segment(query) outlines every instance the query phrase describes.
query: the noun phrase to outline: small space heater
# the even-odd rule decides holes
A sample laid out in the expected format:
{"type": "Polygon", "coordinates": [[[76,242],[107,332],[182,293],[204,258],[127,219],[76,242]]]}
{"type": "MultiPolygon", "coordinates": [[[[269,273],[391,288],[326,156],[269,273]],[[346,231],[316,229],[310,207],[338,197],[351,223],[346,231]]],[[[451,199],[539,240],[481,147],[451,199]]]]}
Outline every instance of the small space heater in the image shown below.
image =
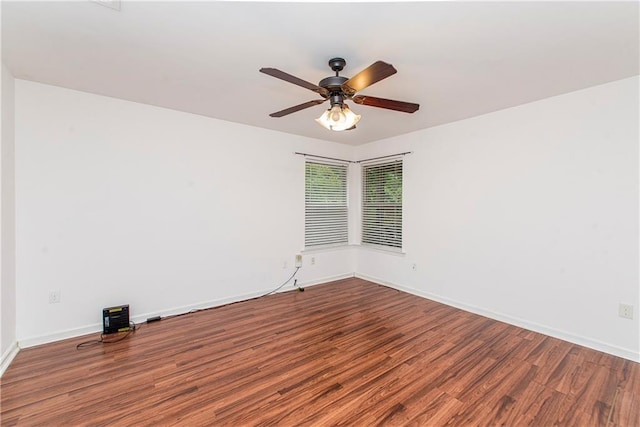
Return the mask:
{"type": "Polygon", "coordinates": [[[131,329],[129,317],[129,305],[112,307],[103,309],[103,334],[110,334],[119,332],[128,331],[131,329]]]}

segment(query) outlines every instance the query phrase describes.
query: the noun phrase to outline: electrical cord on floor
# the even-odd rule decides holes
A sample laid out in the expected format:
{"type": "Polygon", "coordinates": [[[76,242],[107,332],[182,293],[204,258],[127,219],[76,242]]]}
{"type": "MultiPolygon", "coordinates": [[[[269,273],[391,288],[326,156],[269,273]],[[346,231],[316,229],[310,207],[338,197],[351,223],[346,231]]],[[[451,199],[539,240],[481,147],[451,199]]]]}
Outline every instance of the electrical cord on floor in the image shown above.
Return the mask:
{"type": "MultiPolygon", "coordinates": [[[[293,274],[283,283],[280,286],[273,290],[265,294],[258,297],[259,298],[261,298],[272,294],[278,291],[279,290],[292,280],[295,276],[300,268],[301,267],[296,267],[296,268],[293,274]]],[[[295,283],[297,284],[297,278],[295,283]]],[[[302,288],[298,288],[302,290],[304,289],[302,288]]]]}
{"type": "MultiPolygon", "coordinates": [[[[80,349],[99,344],[109,344],[119,342],[127,338],[133,332],[140,327],[133,322],[130,322],[131,327],[126,333],[126,334],[113,340],[106,340],[104,338],[113,334],[108,334],[100,333],[100,340],[90,340],[77,344],[76,349],[80,349]]],[[[217,307],[212,307],[208,308],[194,309],[187,312],[162,317],[158,316],[147,319],[147,323],[158,321],[164,319],[181,316],[211,309],[217,307]]],[[[301,267],[296,267],[296,268],[292,275],[284,282],[279,286],[273,290],[255,298],[261,298],[275,293],[291,281],[296,275],[300,268],[301,267]]],[[[297,286],[297,279],[295,279],[294,284],[300,292],[304,291],[304,288],[297,286]]]]}
{"type": "MultiPolygon", "coordinates": [[[[191,314],[198,312],[210,310],[223,307],[229,305],[239,303],[244,301],[238,301],[218,306],[203,308],[193,309],[187,312],[174,314],[162,317],[158,316],[152,321],[163,320],[183,316],[191,314]]],[[[297,273],[300,267],[296,267],[296,269],[292,275],[283,283],[275,289],[265,294],[252,298],[250,299],[255,299],[270,295],[276,292],[283,287],[293,279],[297,273]]],[[[304,291],[304,287],[297,286],[297,278],[294,283],[299,291],[304,291]]],[[[149,323],[149,318],[146,322],[149,323]]]]}
{"type": "Polygon", "coordinates": [[[100,340],[91,340],[80,343],[76,346],[77,350],[91,346],[99,344],[109,344],[119,342],[129,337],[131,333],[137,331],[135,330],[139,328],[134,322],[130,322],[130,328],[125,335],[120,336],[116,339],[110,340],[105,340],[105,337],[112,335],[108,334],[100,333],[100,340]]]}

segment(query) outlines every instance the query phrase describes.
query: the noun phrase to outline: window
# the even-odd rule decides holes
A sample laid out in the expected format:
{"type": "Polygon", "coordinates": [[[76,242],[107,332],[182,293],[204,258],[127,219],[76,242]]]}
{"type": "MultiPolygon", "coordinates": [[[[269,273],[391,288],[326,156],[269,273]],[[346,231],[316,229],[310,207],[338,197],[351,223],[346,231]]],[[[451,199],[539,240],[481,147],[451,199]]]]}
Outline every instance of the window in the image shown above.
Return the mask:
{"type": "Polygon", "coordinates": [[[364,165],[362,169],[362,183],[363,187],[362,194],[363,205],[362,220],[362,243],[400,249],[402,248],[402,186],[403,164],[401,159],[395,161],[370,165],[364,165]]]}
{"type": "Polygon", "coordinates": [[[305,247],[346,244],[348,241],[347,182],[347,165],[341,164],[333,164],[307,161],[305,167],[305,247]]]}

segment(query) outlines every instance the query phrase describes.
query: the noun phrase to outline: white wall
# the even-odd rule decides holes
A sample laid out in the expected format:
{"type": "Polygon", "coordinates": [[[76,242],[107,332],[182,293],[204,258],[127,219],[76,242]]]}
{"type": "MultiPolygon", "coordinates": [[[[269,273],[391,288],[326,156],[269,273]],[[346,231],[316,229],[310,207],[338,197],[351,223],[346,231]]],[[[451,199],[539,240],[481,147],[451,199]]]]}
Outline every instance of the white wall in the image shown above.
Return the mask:
{"type": "Polygon", "coordinates": [[[357,252],[357,274],[441,301],[631,359],[640,360],[640,326],[638,227],[639,214],[638,177],[639,77],[635,77],[358,147],[356,157],[361,158],[412,150],[405,158],[404,201],[404,256],[362,249],[357,252]],[[635,304],[635,320],[618,317],[618,303],[635,304]]]}
{"type": "MultiPolygon", "coordinates": [[[[638,81],[636,77],[355,148],[264,130],[173,111],[29,82],[16,79],[17,339],[24,346],[98,330],[102,307],[129,302],[136,319],[251,297],[274,288],[291,274],[294,254],[303,249],[304,160],[293,151],[356,159],[413,150],[405,159],[405,255],[397,255],[357,247],[305,253],[304,265],[298,276],[302,285],[357,274],[424,296],[628,358],[639,360],[638,223],[638,81]],[[635,304],[636,320],[618,318],[618,302],[635,304]],[[61,290],[61,304],[48,304],[50,290],[61,290]]],[[[358,223],[358,176],[352,176],[350,226],[358,223]]],[[[358,229],[350,228],[350,242],[358,242],[358,229]]]]}
{"type": "Polygon", "coordinates": [[[0,375],[2,374],[17,352],[16,331],[16,297],[15,274],[15,212],[14,147],[14,78],[6,67],[2,63],[1,76],[1,137],[0,164],[0,234],[1,240],[0,255],[0,375]]]}
{"type": "MultiPolygon", "coordinates": [[[[252,297],[275,288],[293,272],[294,255],[302,250],[304,239],[304,157],[292,154],[296,151],[350,159],[353,149],[344,145],[310,139],[16,79],[17,336],[22,347],[100,329],[101,308],[128,303],[135,319],[142,320],[152,315],[172,313],[252,297]],[[61,304],[49,304],[48,295],[51,290],[61,290],[61,304]]],[[[353,275],[352,248],[315,253],[316,265],[305,264],[297,276],[302,285],[353,275]]]]}

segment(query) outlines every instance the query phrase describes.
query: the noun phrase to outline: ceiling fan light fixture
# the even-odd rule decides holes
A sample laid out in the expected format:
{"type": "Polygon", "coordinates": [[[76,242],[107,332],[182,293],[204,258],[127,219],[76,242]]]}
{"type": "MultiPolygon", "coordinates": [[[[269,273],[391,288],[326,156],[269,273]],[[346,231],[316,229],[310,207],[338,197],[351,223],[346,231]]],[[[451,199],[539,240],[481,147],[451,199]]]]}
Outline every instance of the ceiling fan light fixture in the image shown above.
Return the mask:
{"type": "Polygon", "coordinates": [[[327,110],[315,121],[328,130],[337,131],[341,131],[351,129],[358,123],[362,116],[356,114],[350,110],[347,104],[334,104],[331,108],[327,110]]]}

